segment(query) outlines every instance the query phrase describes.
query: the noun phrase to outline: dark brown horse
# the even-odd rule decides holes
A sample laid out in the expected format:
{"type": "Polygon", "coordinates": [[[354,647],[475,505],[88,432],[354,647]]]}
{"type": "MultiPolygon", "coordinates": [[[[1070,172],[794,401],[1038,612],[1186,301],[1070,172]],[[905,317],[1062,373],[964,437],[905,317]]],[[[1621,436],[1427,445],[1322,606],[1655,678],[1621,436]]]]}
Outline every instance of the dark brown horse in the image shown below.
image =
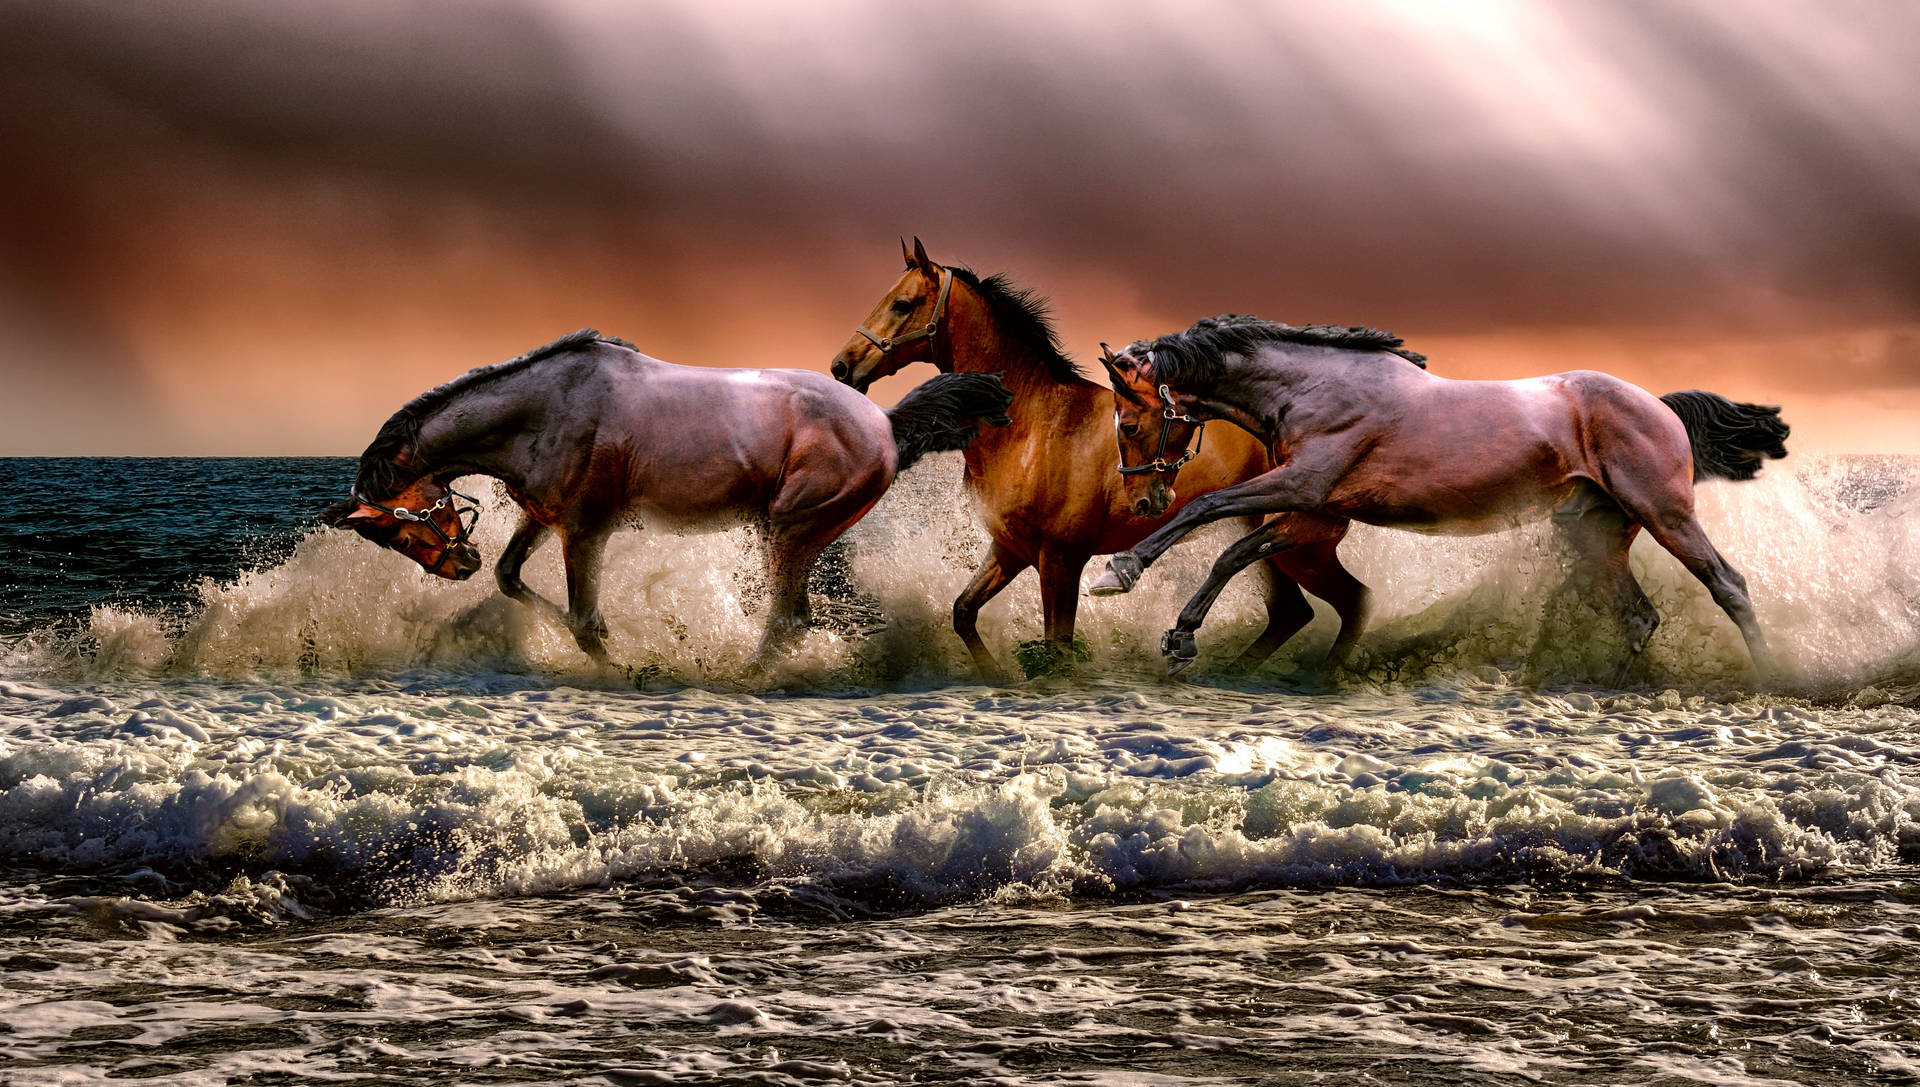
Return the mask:
{"type": "MultiPolygon", "coordinates": [[[[1131,547],[1152,531],[1167,506],[1144,496],[1130,498],[1121,484],[1113,436],[1115,399],[1110,389],[1083,378],[1061,350],[1041,302],[997,275],[983,279],[963,268],[935,264],[916,237],[912,252],[902,248],[907,268],[832,362],[832,374],[858,390],[913,363],[926,362],[947,373],[1000,372],[1014,395],[1011,426],[984,434],[966,450],[966,482],[975,495],[992,545],[978,572],[953,605],[953,625],[982,673],[993,676],[1001,670],[977,632],[981,608],[1029,566],[1038,569],[1046,639],[1056,647],[1068,646],[1074,630],[1081,572],[1092,556],[1131,547]]],[[[1335,554],[1347,522],[1303,514],[1285,518],[1287,534],[1299,543],[1265,563],[1268,627],[1239,657],[1238,666],[1257,666],[1312,619],[1302,586],[1333,606],[1342,625],[1327,661],[1337,667],[1364,626],[1366,589],[1341,566],[1335,554]]],[[[1188,496],[1257,476],[1270,466],[1265,449],[1244,435],[1224,432],[1184,468],[1188,496]]]]}
{"type": "MultiPolygon", "coordinates": [[[[1771,666],[1743,578],[1714,548],[1694,516],[1693,483],[1699,479],[1750,480],[1766,458],[1784,458],[1788,428],[1775,409],[1737,402],[1694,390],[1657,397],[1605,373],[1576,371],[1516,381],[1449,381],[1412,364],[1398,338],[1372,329],[1284,325],[1228,314],[1103,359],[1134,411],[1162,422],[1166,433],[1120,434],[1119,451],[1137,456],[1151,446],[1179,454],[1204,420],[1223,420],[1261,439],[1272,451],[1276,467],[1252,480],[1200,496],[1131,551],[1116,554],[1090,591],[1101,595],[1131,590],[1147,566],[1194,527],[1227,517],[1293,512],[1432,533],[1477,534],[1550,514],[1578,559],[1568,586],[1587,583],[1623,618],[1627,663],[1643,649],[1660,619],[1628,567],[1628,546],[1643,527],[1702,583],[1737,625],[1762,676],[1771,666]]],[[[1285,523],[1273,520],[1229,547],[1168,636],[1169,647],[1186,649],[1220,585],[1234,571],[1289,545],[1285,523]]]]}
{"type": "Polygon", "coordinates": [[[683,367],[648,358],[625,342],[584,329],[511,361],[474,370],[420,396],[392,415],[362,456],[352,496],[322,512],[322,519],[407,555],[433,575],[461,580],[479,569],[482,557],[468,540],[474,513],[449,486],[458,476],[483,475],[501,480],[524,515],[496,566],[499,586],[508,596],[560,616],[589,657],[605,662],[605,628],[598,601],[598,572],[606,540],[622,524],[717,532],[749,520],[765,527],[772,604],[759,658],[762,664],[809,623],[808,576],[816,556],[870,510],[900,471],[928,452],[964,448],[984,420],[1004,426],[1009,393],[988,375],[959,375],[915,391],[889,412],[816,372],[683,367]],[[550,531],[561,537],[568,595],[565,610],[532,592],[519,577],[522,564],[550,531]]]}

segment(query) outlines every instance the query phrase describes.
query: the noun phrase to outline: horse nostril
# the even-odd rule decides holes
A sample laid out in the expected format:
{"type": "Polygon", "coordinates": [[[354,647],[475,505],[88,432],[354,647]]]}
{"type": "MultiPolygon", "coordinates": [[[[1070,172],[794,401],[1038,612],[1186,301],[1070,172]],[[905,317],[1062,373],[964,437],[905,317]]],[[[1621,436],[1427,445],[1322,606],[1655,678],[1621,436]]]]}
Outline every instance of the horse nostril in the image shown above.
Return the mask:
{"type": "Polygon", "coordinates": [[[831,365],[830,369],[832,374],[836,379],[846,377],[847,367],[843,362],[836,360],[831,365]]]}
{"type": "Polygon", "coordinates": [[[1149,505],[1147,499],[1139,499],[1134,504],[1134,512],[1144,514],[1148,512],[1149,505]]]}

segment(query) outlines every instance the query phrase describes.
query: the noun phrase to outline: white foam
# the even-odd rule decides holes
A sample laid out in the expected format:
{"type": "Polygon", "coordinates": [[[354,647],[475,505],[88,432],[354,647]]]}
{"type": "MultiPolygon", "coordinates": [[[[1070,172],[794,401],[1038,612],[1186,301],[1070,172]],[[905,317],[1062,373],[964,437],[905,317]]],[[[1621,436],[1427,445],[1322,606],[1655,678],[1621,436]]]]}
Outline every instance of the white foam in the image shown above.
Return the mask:
{"type": "Polygon", "coordinates": [[[10,724],[0,743],[0,857],[67,868],[204,867],[320,872],[328,882],[404,897],[483,897],[666,876],[750,860],[769,879],[846,889],[880,881],[915,900],[1067,894],[1151,886],[1192,888],[1602,873],[1700,877],[1789,876],[1891,865],[1914,836],[1920,793],[1907,779],[1913,710],[1825,708],[1768,700],[1682,705],[1678,696],[1613,695],[1605,705],[1481,684],[1436,693],[1274,701],[1229,691],[1083,692],[1007,697],[976,689],[862,699],[733,700],[693,691],[647,697],[575,690],[433,693],[187,688],[70,698],[60,690],[17,688],[0,702],[10,724]]]}

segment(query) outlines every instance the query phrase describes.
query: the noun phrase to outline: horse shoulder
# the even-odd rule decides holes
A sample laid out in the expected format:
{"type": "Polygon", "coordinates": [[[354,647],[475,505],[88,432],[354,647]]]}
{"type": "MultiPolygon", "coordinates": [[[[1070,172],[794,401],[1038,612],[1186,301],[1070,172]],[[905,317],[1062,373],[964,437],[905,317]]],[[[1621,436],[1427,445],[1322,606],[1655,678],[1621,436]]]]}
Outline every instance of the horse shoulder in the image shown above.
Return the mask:
{"type": "Polygon", "coordinates": [[[1083,386],[1057,386],[1020,390],[1010,408],[1011,426],[990,431],[966,450],[969,486],[980,503],[983,522],[990,535],[1008,550],[1033,562],[1043,544],[1092,540],[1104,533],[1106,512],[1113,502],[1109,479],[1118,480],[1118,448],[1113,433],[1113,403],[1109,389],[1086,382],[1083,386]]]}

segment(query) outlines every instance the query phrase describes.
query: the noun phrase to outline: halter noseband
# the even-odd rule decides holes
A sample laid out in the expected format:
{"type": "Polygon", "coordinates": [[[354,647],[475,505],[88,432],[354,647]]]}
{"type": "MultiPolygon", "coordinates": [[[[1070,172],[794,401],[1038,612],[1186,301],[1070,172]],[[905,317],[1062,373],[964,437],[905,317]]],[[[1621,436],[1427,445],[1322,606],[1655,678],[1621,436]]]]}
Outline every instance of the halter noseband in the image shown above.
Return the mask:
{"type": "Polygon", "coordinates": [[[481,511],[477,499],[448,487],[445,494],[430,507],[417,511],[404,507],[383,505],[364,496],[356,490],[351,494],[354,499],[364,505],[386,513],[401,521],[422,524],[441,540],[443,547],[437,560],[432,565],[423,567],[429,573],[437,573],[458,546],[467,542],[478,522],[481,511]],[[454,507],[457,523],[461,527],[456,535],[450,536],[432,519],[432,515],[450,504],[454,507]],[[465,500],[469,505],[463,508],[454,502],[455,498],[465,500]]]}
{"type": "Polygon", "coordinates": [[[856,328],[856,332],[871,342],[884,356],[892,353],[894,349],[924,339],[933,340],[938,336],[940,324],[945,318],[953,275],[952,270],[943,267],[934,310],[927,324],[916,330],[896,336],[877,337],[863,325],[856,328]]]}
{"type": "MultiPolygon", "coordinates": [[[[1163,383],[1158,386],[1158,392],[1163,402],[1161,431],[1154,459],[1150,462],[1136,465],[1119,464],[1118,470],[1123,476],[1150,472],[1159,473],[1176,473],[1199,453],[1203,440],[1205,423],[1193,416],[1180,412],[1168,385],[1163,383]],[[1193,423],[1196,427],[1191,446],[1176,460],[1169,462],[1165,459],[1173,421],[1193,423]]],[[[1115,424],[1118,434],[1121,423],[1116,411],[1115,424]]]]}

